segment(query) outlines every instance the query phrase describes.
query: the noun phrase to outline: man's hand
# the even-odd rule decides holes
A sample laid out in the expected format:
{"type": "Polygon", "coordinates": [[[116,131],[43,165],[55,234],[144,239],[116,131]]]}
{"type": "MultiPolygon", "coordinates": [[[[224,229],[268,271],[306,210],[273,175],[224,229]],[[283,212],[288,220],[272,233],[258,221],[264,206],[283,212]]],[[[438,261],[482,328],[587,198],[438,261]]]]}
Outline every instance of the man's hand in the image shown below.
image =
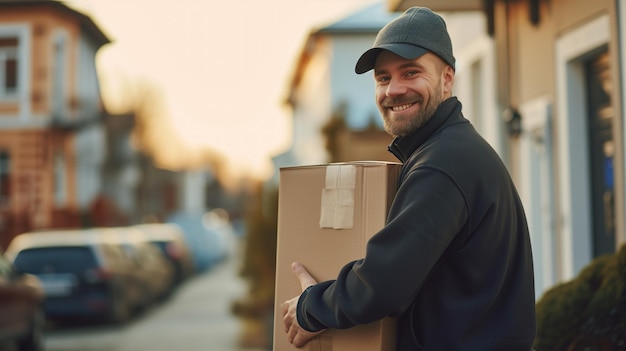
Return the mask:
{"type": "MultiPolygon", "coordinates": [[[[316,332],[310,332],[305,330],[298,324],[296,312],[299,296],[298,296],[286,301],[282,305],[282,311],[284,326],[284,330],[287,334],[289,342],[298,348],[302,347],[312,338],[322,333],[324,330],[316,332]]],[[[317,282],[309,273],[301,263],[294,262],[291,267],[294,274],[300,281],[302,292],[308,287],[317,283],[317,282]]]]}

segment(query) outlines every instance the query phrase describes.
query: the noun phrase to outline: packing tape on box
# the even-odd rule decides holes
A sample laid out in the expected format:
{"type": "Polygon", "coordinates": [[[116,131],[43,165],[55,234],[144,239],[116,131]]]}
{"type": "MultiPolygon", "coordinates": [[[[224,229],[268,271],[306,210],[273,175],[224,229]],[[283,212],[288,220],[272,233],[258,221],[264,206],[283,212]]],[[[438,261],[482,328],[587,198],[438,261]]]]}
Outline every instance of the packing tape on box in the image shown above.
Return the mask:
{"type": "Polygon", "coordinates": [[[338,164],[332,164],[327,166],[326,170],[325,187],[322,192],[320,223],[320,228],[345,229],[349,229],[353,227],[354,217],[355,193],[356,179],[356,167],[352,165],[338,164]]]}

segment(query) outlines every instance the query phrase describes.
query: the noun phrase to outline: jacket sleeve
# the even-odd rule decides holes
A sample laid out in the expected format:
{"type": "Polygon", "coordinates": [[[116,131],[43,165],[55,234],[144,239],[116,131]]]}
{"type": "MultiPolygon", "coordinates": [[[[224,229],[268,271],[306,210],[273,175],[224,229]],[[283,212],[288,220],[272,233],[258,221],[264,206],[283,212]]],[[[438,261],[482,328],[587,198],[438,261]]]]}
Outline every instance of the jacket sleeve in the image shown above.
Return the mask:
{"type": "Polygon", "coordinates": [[[315,331],[327,328],[341,329],[372,322],[388,316],[393,317],[399,316],[411,303],[419,292],[422,285],[453,240],[459,236],[464,236],[465,226],[469,214],[464,194],[453,179],[436,168],[421,167],[410,172],[399,188],[391,208],[387,225],[372,237],[367,244],[365,258],[345,264],[335,280],[322,282],[305,290],[299,297],[297,315],[299,324],[306,330],[315,331]]]}

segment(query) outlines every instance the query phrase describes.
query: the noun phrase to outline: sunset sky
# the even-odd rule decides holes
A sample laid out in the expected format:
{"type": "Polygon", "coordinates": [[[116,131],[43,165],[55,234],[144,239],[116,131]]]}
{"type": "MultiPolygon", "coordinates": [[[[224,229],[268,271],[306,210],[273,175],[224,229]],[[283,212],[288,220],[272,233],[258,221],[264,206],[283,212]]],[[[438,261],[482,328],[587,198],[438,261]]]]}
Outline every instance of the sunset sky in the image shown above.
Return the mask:
{"type": "MultiPolygon", "coordinates": [[[[231,169],[238,172],[254,173],[262,177],[269,176],[271,169],[270,157],[284,151],[290,143],[290,119],[282,103],[286,93],[286,85],[294,68],[295,60],[310,30],[333,22],[377,1],[371,0],[241,0],[234,1],[216,0],[70,0],[67,4],[91,17],[112,41],[99,51],[97,62],[105,103],[113,111],[127,99],[129,87],[138,83],[151,85],[163,94],[163,107],[158,109],[173,122],[173,127],[192,147],[207,147],[227,158],[231,169]]],[[[163,135],[163,144],[167,146],[167,137],[163,135]]]]}

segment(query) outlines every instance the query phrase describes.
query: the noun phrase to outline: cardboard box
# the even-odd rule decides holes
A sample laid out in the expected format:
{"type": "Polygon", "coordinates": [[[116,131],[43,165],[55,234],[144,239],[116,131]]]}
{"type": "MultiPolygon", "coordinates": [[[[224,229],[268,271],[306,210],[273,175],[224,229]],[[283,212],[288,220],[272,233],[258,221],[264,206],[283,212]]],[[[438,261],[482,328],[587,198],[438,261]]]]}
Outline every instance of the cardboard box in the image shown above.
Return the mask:
{"type": "MultiPolygon", "coordinates": [[[[301,294],[301,288],[298,280],[291,271],[290,266],[293,261],[302,262],[316,280],[322,281],[336,278],[339,271],[347,262],[364,257],[367,240],[385,225],[388,211],[395,194],[401,165],[397,163],[381,162],[354,162],[323,165],[280,168],[276,280],[273,351],[292,351],[299,350],[289,343],[283,329],[281,303],[301,294]]],[[[384,320],[341,330],[329,330],[321,334],[307,344],[303,349],[313,351],[378,351],[395,349],[396,328],[394,319],[388,318],[384,320]]]]}

